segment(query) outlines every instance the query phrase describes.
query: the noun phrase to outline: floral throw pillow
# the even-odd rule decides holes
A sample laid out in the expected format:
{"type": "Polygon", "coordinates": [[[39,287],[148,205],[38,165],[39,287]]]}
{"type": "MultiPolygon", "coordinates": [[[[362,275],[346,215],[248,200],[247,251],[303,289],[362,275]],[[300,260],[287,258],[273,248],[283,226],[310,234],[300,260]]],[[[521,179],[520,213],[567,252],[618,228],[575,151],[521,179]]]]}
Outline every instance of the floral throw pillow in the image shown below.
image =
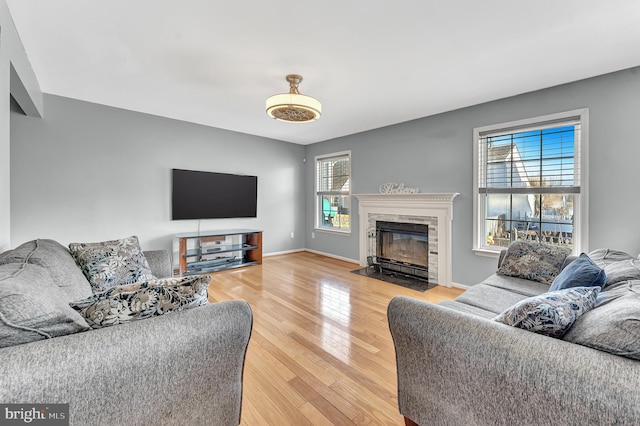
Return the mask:
{"type": "Polygon", "coordinates": [[[137,237],[133,236],[128,238],[94,243],[70,243],[69,249],[76,262],[90,283],[94,293],[104,291],[120,285],[132,284],[138,282],[145,282],[155,278],[152,274],[148,263],[141,248],[137,237]]]}
{"type": "Polygon", "coordinates": [[[195,275],[186,277],[157,279],[147,282],[120,286],[95,294],[88,298],[70,303],[71,307],[80,313],[89,325],[95,329],[147,318],[206,304],[208,303],[208,295],[207,290],[211,278],[207,275],[195,275]]]}
{"type": "Polygon", "coordinates": [[[510,244],[503,261],[497,272],[500,275],[511,276],[544,283],[551,284],[555,278],[560,272],[565,260],[570,253],[570,249],[564,247],[538,243],[516,241],[510,244]]]}
{"type": "Polygon", "coordinates": [[[594,308],[600,287],[575,287],[546,293],[523,300],[496,316],[493,320],[501,323],[552,337],[560,338],[566,333],[580,316],[594,308]]]}

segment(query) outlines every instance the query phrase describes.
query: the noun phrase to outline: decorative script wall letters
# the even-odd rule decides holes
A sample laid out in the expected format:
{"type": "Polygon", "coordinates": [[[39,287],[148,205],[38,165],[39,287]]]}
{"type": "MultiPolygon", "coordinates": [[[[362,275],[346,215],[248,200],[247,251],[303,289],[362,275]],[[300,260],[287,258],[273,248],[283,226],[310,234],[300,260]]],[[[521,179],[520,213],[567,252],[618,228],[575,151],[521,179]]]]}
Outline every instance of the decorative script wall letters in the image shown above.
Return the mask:
{"type": "Polygon", "coordinates": [[[379,190],[381,194],[412,194],[419,193],[419,188],[411,188],[405,187],[405,183],[386,183],[379,186],[379,190]]]}

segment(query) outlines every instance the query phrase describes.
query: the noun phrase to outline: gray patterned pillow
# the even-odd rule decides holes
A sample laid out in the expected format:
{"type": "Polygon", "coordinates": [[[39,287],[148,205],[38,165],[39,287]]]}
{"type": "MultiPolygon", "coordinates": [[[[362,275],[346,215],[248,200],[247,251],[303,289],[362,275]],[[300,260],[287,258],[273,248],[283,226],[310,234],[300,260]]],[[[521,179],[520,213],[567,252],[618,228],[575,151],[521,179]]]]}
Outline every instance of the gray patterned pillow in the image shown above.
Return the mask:
{"type": "Polygon", "coordinates": [[[62,290],[67,302],[87,297],[92,294],[92,289],[87,279],[78,267],[74,259],[70,254],[68,249],[56,241],[47,239],[37,239],[24,243],[12,250],[3,253],[0,257],[0,264],[11,263],[25,263],[38,265],[44,267],[50,275],[53,282],[62,290]]]}
{"type": "Polygon", "coordinates": [[[110,289],[116,286],[148,281],[155,278],[152,274],[148,263],[140,247],[137,236],[127,238],[95,243],[69,243],[69,249],[76,262],[89,281],[94,293],[110,289]]]}
{"type": "Polygon", "coordinates": [[[52,279],[47,269],[35,264],[12,263],[0,266],[0,347],[4,347],[76,333],[82,331],[89,330],[89,326],[81,316],[68,306],[65,295],[52,279]]]}
{"type": "Polygon", "coordinates": [[[207,304],[208,300],[207,290],[211,277],[207,275],[195,275],[186,277],[157,279],[148,282],[119,286],[115,287],[82,300],[70,303],[71,307],[78,311],[92,328],[100,328],[161,315],[170,312],[207,304]]]}
{"type": "Polygon", "coordinates": [[[628,281],[611,291],[602,292],[603,300],[592,310],[579,318],[569,332],[564,336],[564,340],[633,359],[640,360],[640,281],[628,281]]]}
{"type": "Polygon", "coordinates": [[[589,258],[597,265],[601,268],[605,268],[606,265],[624,260],[636,259],[635,257],[623,251],[605,248],[594,250],[588,253],[589,258]]]}
{"type": "Polygon", "coordinates": [[[635,258],[627,260],[623,260],[608,264],[604,268],[606,275],[606,280],[604,286],[604,288],[608,290],[617,284],[625,282],[629,280],[640,280],[640,260],[635,258]]]}
{"type": "Polygon", "coordinates": [[[575,287],[567,289],[549,292],[523,300],[496,316],[493,320],[501,323],[537,333],[553,337],[562,337],[571,327],[579,316],[592,309],[595,305],[597,296],[600,291],[600,287],[575,287]]]}
{"type": "Polygon", "coordinates": [[[551,284],[561,270],[566,258],[570,253],[570,249],[565,247],[529,242],[516,241],[510,244],[506,254],[497,274],[516,277],[549,284],[551,284]]]}

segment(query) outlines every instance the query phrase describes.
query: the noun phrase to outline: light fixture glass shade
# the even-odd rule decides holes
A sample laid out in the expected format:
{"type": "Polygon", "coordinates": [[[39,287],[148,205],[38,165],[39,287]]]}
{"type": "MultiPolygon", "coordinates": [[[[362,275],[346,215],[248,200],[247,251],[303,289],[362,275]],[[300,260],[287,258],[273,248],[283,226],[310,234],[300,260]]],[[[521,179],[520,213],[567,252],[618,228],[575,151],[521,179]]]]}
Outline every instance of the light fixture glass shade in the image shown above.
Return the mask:
{"type": "Polygon", "coordinates": [[[321,103],[313,97],[300,94],[287,93],[274,95],[268,98],[266,102],[266,112],[271,117],[281,121],[296,122],[305,122],[315,120],[319,118],[321,114],[321,103]]]}
{"type": "Polygon", "coordinates": [[[289,122],[296,122],[301,123],[316,120],[321,116],[321,103],[315,98],[305,95],[300,94],[297,87],[302,78],[301,76],[293,74],[286,77],[290,84],[290,93],[277,94],[268,98],[266,102],[266,113],[271,117],[277,120],[289,122]]]}

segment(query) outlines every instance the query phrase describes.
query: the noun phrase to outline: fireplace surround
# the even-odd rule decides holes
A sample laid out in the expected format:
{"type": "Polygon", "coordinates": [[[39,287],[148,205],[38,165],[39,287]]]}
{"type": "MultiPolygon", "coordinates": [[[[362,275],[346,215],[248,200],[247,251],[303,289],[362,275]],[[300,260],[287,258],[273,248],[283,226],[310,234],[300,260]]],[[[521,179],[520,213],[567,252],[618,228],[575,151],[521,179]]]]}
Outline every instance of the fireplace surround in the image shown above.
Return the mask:
{"type": "Polygon", "coordinates": [[[359,261],[361,266],[367,266],[371,256],[377,256],[377,239],[376,222],[380,221],[385,222],[421,225],[428,227],[428,262],[426,274],[426,279],[431,283],[452,287],[452,240],[453,200],[460,194],[456,193],[414,193],[412,194],[357,194],[359,217],[359,261]]]}

